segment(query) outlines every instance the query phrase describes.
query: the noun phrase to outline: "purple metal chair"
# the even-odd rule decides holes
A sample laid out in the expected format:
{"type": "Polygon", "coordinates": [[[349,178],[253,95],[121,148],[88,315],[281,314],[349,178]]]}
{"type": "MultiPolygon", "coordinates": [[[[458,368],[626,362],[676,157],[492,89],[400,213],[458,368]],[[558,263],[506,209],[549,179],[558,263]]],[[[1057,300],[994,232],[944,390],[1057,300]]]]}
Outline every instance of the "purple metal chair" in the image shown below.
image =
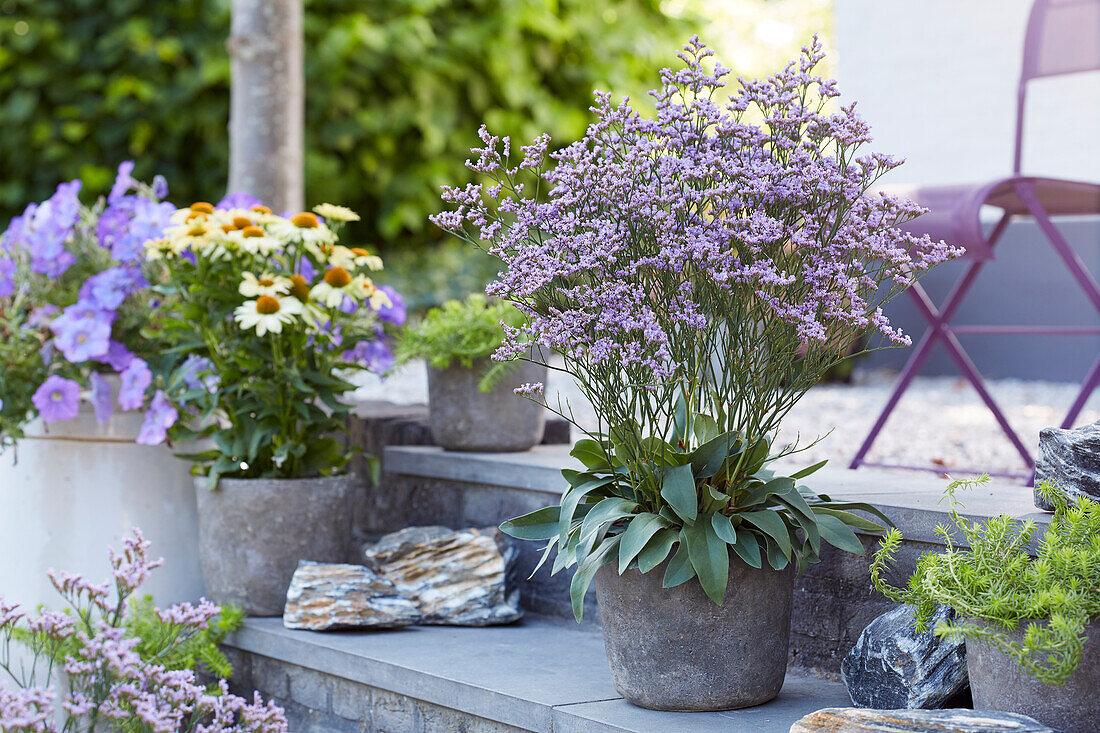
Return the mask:
{"type": "MultiPolygon", "coordinates": [[[[949,324],[958,307],[984,266],[993,259],[993,248],[1013,218],[1032,218],[1095,308],[1100,314],[1100,287],[1053,223],[1052,216],[1100,214],[1100,184],[1025,176],[1021,174],[1022,141],[1027,83],[1034,79],[1100,69],[1100,0],[1036,0],[1030,13],[1024,45],[1022,71],[1019,83],[1013,176],[984,184],[928,187],[905,191],[909,196],[931,211],[910,224],[910,230],[966,248],[967,266],[940,306],[935,305],[919,283],[908,290],[928,325],[905,366],[884,409],[849,466],[854,469],[861,465],[941,471],[942,467],[903,466],[866,462],[865,457],[899,400],[921,368],[934,345],[941,342],[960,372],[974,387],[1028,467],[1027,472],[1008,476],[1030,479],[1034,466],[1034,459],[987,390],[982,377],[956,336],[963,334],[1100,334],[1100,329],[1062,326],[956,326],[949,324]],[[1004,213],[988,233],[984,232],[978,215],[982,205],[1000,208],[1004,213]]],[[[1087,372],[1079,392],[1061,427],[1070,428],[1100,380],[1100,357],[1087,372]]]]}

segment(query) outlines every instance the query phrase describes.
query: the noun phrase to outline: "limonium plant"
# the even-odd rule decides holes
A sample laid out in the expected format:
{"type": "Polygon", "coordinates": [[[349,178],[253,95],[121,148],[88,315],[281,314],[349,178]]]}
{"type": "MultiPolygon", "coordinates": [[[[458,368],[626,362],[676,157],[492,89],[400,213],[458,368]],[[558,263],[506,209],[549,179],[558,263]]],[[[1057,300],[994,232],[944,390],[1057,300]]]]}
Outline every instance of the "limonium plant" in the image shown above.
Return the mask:
{"type": "MultiPolygon", "coordinates": [[[[858,152],[871,136],[853,106],[839,106],[836,84],[813,73],[824,54],[816,38],[795,62],[766,80],[740,81],[731,94],[723,92],[730,71],[707,60],[713,53],[695,37],[679,53],[684,68],[662,70],[653,118],[597,92],[592,123],[581,140],[551,154],[545,134],[511,158],[511,143],[483,129],[469,166],[486,181],[442,192],[451,209],[434,217],[435,223],[501,259],[505,268],[487,292],[517,304],[527,321],[509,329],[497,359],[516,358],[530,342],[561,354],[567,372],[592,404],[598,423],[572,450],[583,467],[562,471],[570,486],[558,505],[506,522],[502,529],[515,537],[548,541],[543,561],[556,549],[554,572],[576,564],[571,597],[579,619],[584,594],[599,567],[616,561],[619,570],[661,571],[665,588],[696,579],[715,604],[725,597],[731,551],[752,567],[801,568],[819,560],[822,541],[859,554],[864,549],[851,528],[881,528],[852,510],[873,511],[866,504],[833,502],[798,483],[823,464],[778,477],[769,466],[798,448],[775,443],[782,418],[861,335],[876,333],[888,342],[907,344],[909,339],[891,327],[881,307],[931,267],[960,254],[956,248],[903,232],[900,227],[923,212],[912,202],[868,191],[878,178],[900,164],[888,156],[858,152]]],[[[543,385],[525,385],[518,392],[542,401],[543,385]]],[[[547,406],[571,420],[568,404],[547,406]]]]}
{"type": "Polygon", "coordinates": [[[175,212],[163,237],[145,243],[145,258],[161,270],[156,289],[166,297],[154,333],[178,359],[165,378],[167,396],[187,418],[171,429],[175,439],[211,438],[214,447],[187,455],[215,486],[219,477],[303,478],[339,473],[351,454],[339,440],[351,408],[343,397],[355,387],[348,379],[354,370],[385,371],[394,361],[386,342],[386,328],[402,324],[405,318],[403,301],[395,291],[373,280],[383,261],[369,250],[338,243],[341,226],[359,217],[347,208],[324,203],[311,211],[281,217],[252,197],[234,193],[215,206],[201,201],[175,212]]]}
{"type": "Polygon", "coordinates": [[[974,522],[961,515],[963,507],[957,493],[988,482],[988,476],[951,482],[945,491],[952,523],[935,527],[946,548],[941,552],[922,555],[906,588],[893,587],[884,577],[902,542],[902,534],[894,528],[882,539],[871,566],[871,579],[878,590],[892,600],[915,607],[914,629],[925,632],[938,605],[946,605],[957,611],[957,620],[937,624],[934,634],[994,646],[1017,664],[1020,670],[1046,684],[1063,685],[1081,663],[1089,622],[1100,616],[1100,505],[1083,497],[1072,503],[1052,484],[1044,481],[1037,488],[1055,507],[1054,517],[1040,539],[1036,522],[999,514],[986,522],[974,522]],[[1024,628],[1023,639],[1016,641],[1007,632],[1024,628]]]}
{"type": "Polygon", "coordinates": [[[109,552],[113,578],[99,585],[77,574],[50,570],[50,581],[67,606],[61,611],[39,609],[37,613],[28,613],[0,597],[0,730],[10,733],[76,732],[108,730],[132,733],[225,732],[277,733],[288,730],[283,710],[255,695],[251,702],[229,693],[226,681],[220,678],[210,689],[200,683],[192,668],[173,668],[167,661],[188,656],[187,648],[203,637],[222,610],[205,599],[196,604],[184,602],[165,609],[151,609],[158,623],[143,622],[141,628],[157,631],[146,639],[129,633],[129,604],[142,584],[163,561],[149,557],[150,543],[134,528],[121,553],[109,552]],[[30,655],[16,655],[21,648],[30,655]]]}
{"type": "Polygon", "coordinates": [[[22,438],[27,420],[36,416],[48,425],[77,417],[82,400],[92,404],[97,421],[108,422],[115,409],[146,411],[137,441],[144,444],[160,444],[177,415],[162,391],[154,390],[151,364],[156,358],[156,349],[139,334],[148,319],[154,297],[143,267],[143,241],[161,236],[175,207],[161,200],[167,196],[167,183],[159,175],[150,186],[132,178],[133,162],[123,162],[110,192],[87,207],[77,198],[83,184],[78,180],[62,183],[47,201],[31,204],[11,222],[0,238],[0,355],[5,367],[0,373],[0,448],[22,438]]]}

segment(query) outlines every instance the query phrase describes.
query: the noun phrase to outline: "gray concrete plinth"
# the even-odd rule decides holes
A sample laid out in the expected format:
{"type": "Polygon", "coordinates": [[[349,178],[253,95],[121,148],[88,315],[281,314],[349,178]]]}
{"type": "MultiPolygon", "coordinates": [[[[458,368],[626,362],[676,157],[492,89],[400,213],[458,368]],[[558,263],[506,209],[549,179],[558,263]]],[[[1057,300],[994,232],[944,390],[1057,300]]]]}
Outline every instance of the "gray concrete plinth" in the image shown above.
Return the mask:
{"type": "Polygon", "coordinates": [[[351,530],[351,500],[359,480],[353,475],[304,479],[222,479],[215,490],[206,489],[206,477],[195,477],[199,524],[199,549],[204,579],[210,599],[218,603],[236,603],[252,616],[277,616],[282,614],[288,586],[300,560],[320,562],[343,562],[348,558],[351,530]]]}
{"type": "Polygon", "coordinates": [[[487,359],[476,360],[472,369],[455,366],[443,370],[429,369],[428,374],[431,431],[436,442],[445,449],[455,451],[524,451],[539,443],[543,436],[545,421],[545,408],[530,400],[514,394],[513,389],[522,384],[547,381],[547,366],[524,361],[509,370],[489,393],[478,392],[478,383],[492,363],[487,359]]]}
{"type": "MultiPolygon", "coordinates": [[[[967,641],[967,657],[971,689],[975,709],[1002,710],[1025,715],[1065,733],[1094,733],[1100,724],[1100,695],[1095,691],[1100,680],[1100,640],[1096,639],[1100,624],[1095,621],[1085,627],[1085,633],[1089,638],[1085,645],[1082,660],[1077,670],[1063,686],[1047,685],[1020,671],[1016,663],[993,645],[967,641]]],[[[1027,624],[1022,622],[1017,628],[1007,633],[1012,641],[1020,644],[1026,632],[1027,624]]]]}
{"type": "Polygon", "coordinates": [[[645,575],[634,569],[619,576],[617,562],[606,565],[597,572],[595,582],[608,661],[615,688],[626,700],[645,708],[673,711],[711,711],[737,709],[761,704],[774,698],[782,687],[787,663],[794,574],[793,567],[781,572],[769,568],[753,569],[731,553],[729,584],[721,607],[708,598],[696,578],[672,589],[661,587],[667,561],[645,575]]]}

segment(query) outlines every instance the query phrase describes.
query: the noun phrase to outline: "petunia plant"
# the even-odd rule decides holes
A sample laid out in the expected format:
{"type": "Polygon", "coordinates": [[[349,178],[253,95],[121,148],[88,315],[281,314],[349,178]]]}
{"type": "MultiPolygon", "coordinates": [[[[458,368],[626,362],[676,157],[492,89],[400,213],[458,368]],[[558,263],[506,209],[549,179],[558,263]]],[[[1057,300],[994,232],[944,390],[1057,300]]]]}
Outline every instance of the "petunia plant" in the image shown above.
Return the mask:
{"type": "MultiPolygon", "coordinates": [[[[522,327],[509,327],[498,359],[522,356],[529,341],[563,355],[564,367],[593,406],[598,423],[573,449],[581,467],[562,472],[570,485],[559,504],[504,523],[503,530],[517,537],[548,541],[544,559],[557,550],[554,572],[577,564],[572,586],[574,611],[580,617],[583,595],[600,566],[662,572],[665,588],[696,579],[715,604],[725,596],[731,553],[753,567],[801,568],[820,559],[822,541],[859,554],[864,550],[852,530],[880,528],[853,510],[873,511],[868,505],[831,502],[800,483],[821,464],[785,476],[775,473],[774,462],[798,450],[775,439],[782,419],[801,396],[866,333],[908,344],[883,314],[882,306],[934,265],[958,255],[955,248],[905,233],[900,227],[923,212],[915,203],[868,191],[878,178],[899,164],[887,156],[857,152],[871,137],[852,106],[838,106],[836,84],[813,73],[823,54],[816,38],[799,59],[766,80],[741,80],[732,93],[723,93],[729,70],[706,60],[713,53],[695,38],[680,53],[684,68],[662,70],[653,119],[599,92],[592,110],[596,118],[580,141],[550,154],[545,135],[512,156],[511,143],[482,129],[469,166],[484,177],[483,184],[443,188],[451,208],[433,221],[502,260],[505,269],[487,292],[513,302],[527,317],[522,327]]],[[[541,401],[542,385],[526,385],[518,391],[541,401]]],[[[570,419],[568,406],[547,406],[570,419]]]]}
{"type": "Polygon", "coordinates": [[[350,409],[346,396],[355,386],[349,379],[354,370],[386,371],[394,362],[386,340],[386,328],[402,324],[406,316],[401,298],[393,289],[373,282],[383,260],[364,248],[344,246],[338,242],[341,226],[359,217],[347,208],[328,204],[284,218],[251,197],[234,193],[215,206],[202,201],[175,212],[164,237],[145,243],[145,258],[160,270],[156,290],[166,298],[156,323],[147,334],[163,343],[176,362],[165,374],[167,396],[189,418],[171,429],[174,439],[210,438],[213,447],[187,455],[214,486],[220,476],[300,478],[338,473],[346,464],[350,453],[340,440],[350,409]]]}
{"type": "Polygon", "coordinates": [[[175,418],[175,410],[153,386],[153,365],[158,359],[155,348],[139,335],[148,318],[153,297],[142,255],[144,241],[161,236],[175,207],[165,202],[167,184],[159,175],[150,186],[131,178],[133,163],[123,162],[110,192],[87,207],[80,200],[81,180],[62,183],[47,201],[31,204],[0,234],[0,355],[5,367],[0,374],[0,448],[23,438],[26,422],[37,415],[46,425],[76,417],[82,401],[90,402],[99,423],[109,420],[116,406],[124,410],[147,410],[137,441],[146,444],[161,443],[175,418]]]}

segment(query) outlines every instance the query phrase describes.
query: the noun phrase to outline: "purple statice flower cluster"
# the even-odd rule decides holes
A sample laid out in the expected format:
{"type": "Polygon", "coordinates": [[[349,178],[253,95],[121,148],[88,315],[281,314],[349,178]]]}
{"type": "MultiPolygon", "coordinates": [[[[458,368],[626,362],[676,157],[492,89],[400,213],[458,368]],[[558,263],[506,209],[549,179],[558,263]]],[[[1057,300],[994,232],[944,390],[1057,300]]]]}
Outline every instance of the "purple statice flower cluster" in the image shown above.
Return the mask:
{"type": "MultiPolygon", "coordinates": [[[[596,118],[580,140],[550,154],[545,134],[512,156],[511,142],[480,129],[482,143],[467,164],[484,182],[443,189],[443,200],[453,207],[431,221],[501,258],[506,268],[486,292],[514,302],[528,318],[524,329],[510,329],[497,358],[518,357],[531,341],[564,354],[569,368],[606,393],[592,396],[610,412],[623,387],[660,392],[665,405],[677,389],[697,393],[704,405],[717,390],[718,411],[736,421],[791,385],[808,388],[820,368],[839,359],[845,345],[871,331],[898,345],[910,342],[883,316],[882,305],[934,265],[960,255],[959,249],[905,232],[903,224],[924,212],[916,203],[869,191],[878,178],[901,163],[887,156],[856,152],[870,140],[869,129],[851,105],[840,106],[835,82],[813,74],[824,54],[816,36],[799,59],[766,80],[740,80],[731,93],[723,92],[730,70],[706,60],[714,53],[695,37],[678,53],[684,67],[661,71],[661,87],[653,91],[656,116],[643,116],[626,100],[614,105],[609,94],[597,92],[592,110],[596,118]]],[[[637,413],[603,416],[612,424],[637,418],[637,413]]]]}
{"type": "MultiPolygon", "coordinates": [[[[50,572],[54,587],[76,613],[45,611],[31,617],[17,607],[0,599],[0,648],[6,648],[16,631],[33,638],[32,651],[68,649],[59,665],[66,675],[64,688],[52,684],[53,659],[35,659],[35,672],[45,671],[45,682],[36,684],[9,664],[6,654],[0,654],[0,667],[8,672],[9,680],[0,681],[0,729],[10,733],[51,732],[109,725],[115,720],[160,733],[173,733],[181,730],[280,733],[288,730],[283,710],[255,694],[252,701],[230,694],[225,680],[218,680],[213,693],[202,685],[191,669],[171,670],[151,659],[146,661],[137,650],[142,639],[128,635],[124,623],[127,601],[162,561],[149,559],[149,543],[136,528],[120,553],[110,552],[114,592],[109,583],[94,584],[76,574],[50,572]]],[[[203,599],[196,604],[184,603],[154,612],[178,645],[185,643],[222,611],[218,606],[203,599]]]]}
{"type": "MultiPolygon", "coordinates": [[[[19,328],[41,331],[41,356],[46,376],[29,400],[46,424],[76,417],[82,396],[91,402],[98,422],[108,422],[116,408],[110,372],[120,375],[121,385],[116,403],[124,410],[143,409],[152,377],[147,363],[132,352],[120,333],[135,333],[134,322],[120,327],[122,315],[135,296],[148,290],[149,284],[142,271],[144,242],[162,235],[176,207],[162,200],[167,194],[167,183],[159,175],[149,187],[132,178],[134,163],[127,161],[119,165],[117,176],[105,200],[90,208],[83,208],[78,198],[81,181],[62,183],[48,201],[29,205],[21,216],[14,218],[0,239],[0,297],[10,297],[20,289],[26,315],[19,328]]],[[[161,443],[176,414],[154,396],[137,440],[149,444],[161,443]]]]}

